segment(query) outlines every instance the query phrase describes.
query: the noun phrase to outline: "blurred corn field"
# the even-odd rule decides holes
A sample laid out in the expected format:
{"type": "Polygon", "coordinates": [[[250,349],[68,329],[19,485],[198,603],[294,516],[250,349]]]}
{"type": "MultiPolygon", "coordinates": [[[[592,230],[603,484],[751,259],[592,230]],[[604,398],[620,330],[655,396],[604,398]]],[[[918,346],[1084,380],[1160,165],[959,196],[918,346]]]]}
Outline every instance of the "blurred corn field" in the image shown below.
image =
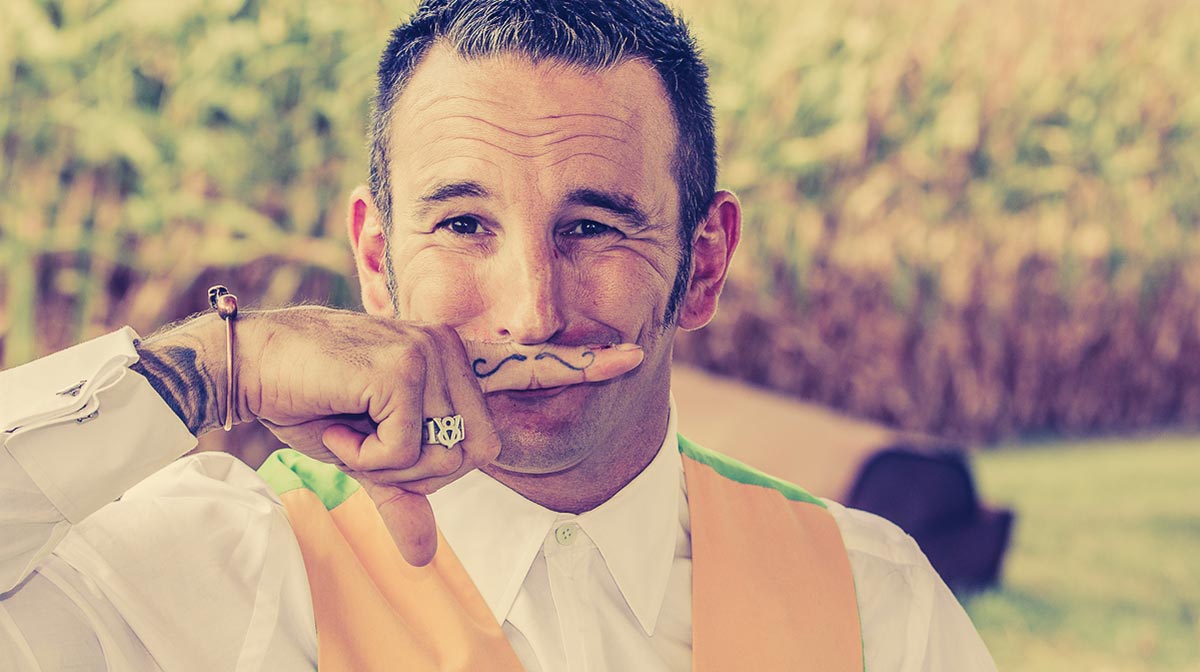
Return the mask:
{"type": "MultiPolygon", "coordinates": [[[[678,358],[900,427],[957,438],[994,439],[1020,432],[1088,433],[1200,422],[1200,6],[1187,0],[1006,0],[805,0],[694,1],[678,3],[696,30],[713,70],[724,184],[738,192],[746,209],[746,234],[720,314],[710,327],[679,338],[678,358]]],[[[409,2],[324,3],[313,0],[58,0],[5,0],[0,9],[0,362],[5,368],[127,322],[144,333],[204,306],[203,288],[221,279],[252,305],[279,305],[299,300],[351,305],[357,301],[342,226],[344,195],[367,175],[364,130],[375,61],[390,28],[412,8],[409,2]]]]}

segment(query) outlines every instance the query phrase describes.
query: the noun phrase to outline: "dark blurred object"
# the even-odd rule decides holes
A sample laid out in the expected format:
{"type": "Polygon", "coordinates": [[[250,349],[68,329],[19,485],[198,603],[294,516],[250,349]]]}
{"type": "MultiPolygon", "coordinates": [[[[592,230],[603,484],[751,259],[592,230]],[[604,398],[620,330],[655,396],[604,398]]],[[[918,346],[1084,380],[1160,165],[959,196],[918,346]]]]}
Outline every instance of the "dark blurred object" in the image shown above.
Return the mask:
{"type": "Polygon", "coordinates": [[[986,508],[981,503],[962,449],[930,450],[906,443],[897,443],[875,452],[862,465],[844,501],[847,506],[877,514],[897,524],[916,540],[942,578],[956,591],[972,591],[996,585],[999,579],[1002,560],[1008,546],[1014,516],[1011,510],[986,508]]]}
{"type": "Polygon", "coordinates": [[[800,485],[814,494],[883,516],[914,537],[944,580],[957,591],[970,591],[993,585],[999,580],[1002,559],[1009,542],[1013,512],[982,506],[968,464],[967,449],[925,434],[905,433],[737,381],[678,364],[673,367],[673,392],[679,414],[680,432],[701,444],[731,456],[765,472],[800,485]]]}

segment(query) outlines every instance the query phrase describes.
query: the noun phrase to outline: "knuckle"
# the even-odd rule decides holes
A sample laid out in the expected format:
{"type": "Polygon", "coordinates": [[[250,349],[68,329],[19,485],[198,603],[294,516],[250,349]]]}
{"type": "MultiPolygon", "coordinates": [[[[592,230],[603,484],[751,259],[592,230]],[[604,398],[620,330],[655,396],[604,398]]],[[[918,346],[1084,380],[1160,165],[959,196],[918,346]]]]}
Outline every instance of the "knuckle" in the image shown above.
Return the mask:
{"type": "Polygon", "coordinates": [[[404,442],[404,443],[388,447],[380,451],[381,452],[368,462],[365,462],[355,467],[363,471],[385,472],[408,469],[416,465],[420,461],[421,455],[420,447],[413,442],[404,442]]]}
{"type": "Polygon", "coordinates": [[[499,456],[502,446],[498,438],[494,435],[490,435],[486,439],[482,439],[476,443],[475,450],[471,450],[471,462],[473,466],[478,467],[485,466],[491,463],[499,456]]]}
{"type": "Polygon", "coordinates": [[[422,455],[421,447],[418,442],[408,442],[403,446],[396,449],[395,454],[395,458],[392,464],[388,465],[390,468],[407,469],[414,467],[420,462],[422,455]]]}
{"type": "Polygon", "coordinates": [[[459,340],[457,332],[453,327],[443,323],[436,323],[427,326],[428,331],[433,338],[440,342],[451,342],[459,340]]]}
{"type": "Polygon", "coordinates": [[[451,338],[455,332],[452,328],[444,324],[433,324],[426,327],[427,332],[433,341],[438,342],[445,342],[451,338]]]}
{"type": "Polygon", "coordinates": [[[446,450],[436,466],[436,470],[440,476],[448,476],[458,471],[462,466],[466,456],[462,450],[446,450]]]}
{"type": "Polygon", "coordinates": [[[438,340],[438,330],[440,325],[421,325],[415,332],[416,337],[414,340],[420,344],[420,346],[428,350],[432,350],[436,348],[438,340]]]}
{"type": "Polygon", "coordinates": [[[374,468],[373,460],[359,452],[360,453],[349,454],[345,455],[341,458],[346,467],[354,472],[363,473],[368,472],[374,468]]]}
{"type": "Polygon", "coordinates": [[[364,471],[360,457],[357,453],[353,454],[346,454],[342,455],[338,458],[342,465],[342,469],[349,475],[353,476],[364,471]]]}
{"type": "Polygon", "coordinates": [[[465,351],[460,337],[453,327],[442,324],[428,326],[428,331],[431,337],[431,347],[441,354],[452,358],[456,356],[465,357],[465,351]]]}
{"type": "Polygon", "coordinates": [[[445,449],[439,446],[431,446],[426,449],[415,467],[412,471],[419,472],[419,476],[415,480],[447,476],[454,473],[461,467],[463,460],[462,451],[445,449]]]}
{"type": "Polygon", "coordinates": [[[408,347],[400,350],[393,359],[394,376],[398,383],[406,387],[419,387],[423,385],[425,379],[427,363],[424,354],[417,348],[408,347]]]}

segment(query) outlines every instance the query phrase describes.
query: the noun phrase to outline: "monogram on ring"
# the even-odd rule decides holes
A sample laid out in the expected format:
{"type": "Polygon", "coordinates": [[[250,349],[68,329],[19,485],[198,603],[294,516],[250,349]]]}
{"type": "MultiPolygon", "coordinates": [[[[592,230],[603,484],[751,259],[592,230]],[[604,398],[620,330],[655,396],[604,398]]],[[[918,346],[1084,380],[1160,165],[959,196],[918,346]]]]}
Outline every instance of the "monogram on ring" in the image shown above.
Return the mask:
{"type": "Polygon", "coordinates": [[[465,438],[464,423],[461,415],[454,415],[450,416],[426,418],[424,426],[424,444],[438,444],[448,448],[452,448],[465,438]]]}

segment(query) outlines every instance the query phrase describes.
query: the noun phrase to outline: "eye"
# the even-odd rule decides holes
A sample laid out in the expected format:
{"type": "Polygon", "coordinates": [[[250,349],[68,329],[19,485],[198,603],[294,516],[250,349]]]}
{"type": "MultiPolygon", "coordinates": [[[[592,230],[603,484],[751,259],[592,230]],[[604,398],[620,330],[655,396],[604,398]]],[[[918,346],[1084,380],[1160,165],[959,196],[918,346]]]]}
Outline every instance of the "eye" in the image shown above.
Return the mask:
{"type": "Polygon", "coordinates": [[[449,230],[452,233],[459,235],[475,235],[481,232],[482,227],[480,222],[477,218],[469,216],[460,216],[441,221],[436,228],[449,230]]]}
{"type": "Polygon", "coordinates": [[[618,232],[615,228],[590,220],[580,220],[571,228],[566,230],[563,234],[573,237],[593,237],[605,235],[618,232]]]}

